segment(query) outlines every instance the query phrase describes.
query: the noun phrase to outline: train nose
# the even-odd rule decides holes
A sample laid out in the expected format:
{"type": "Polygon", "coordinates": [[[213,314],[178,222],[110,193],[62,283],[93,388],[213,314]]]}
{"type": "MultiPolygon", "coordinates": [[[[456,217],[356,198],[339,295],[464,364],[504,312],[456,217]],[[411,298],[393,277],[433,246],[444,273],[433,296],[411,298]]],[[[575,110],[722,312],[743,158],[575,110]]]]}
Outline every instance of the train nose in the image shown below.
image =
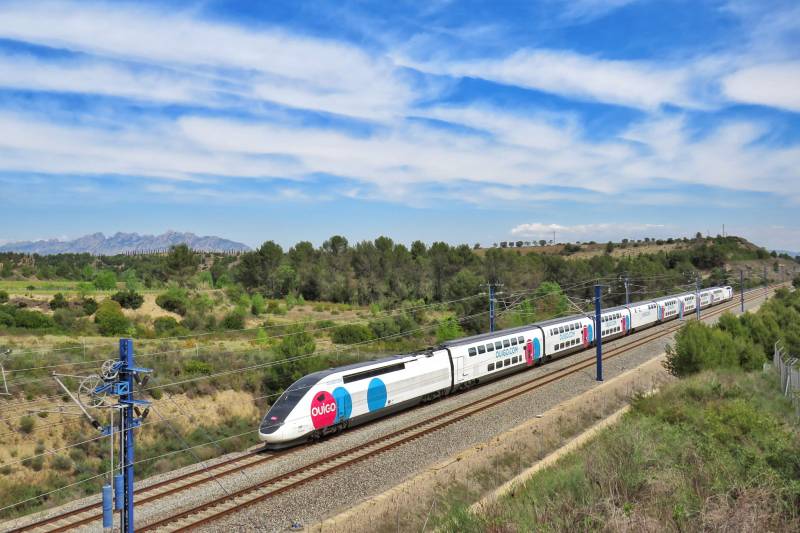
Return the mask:
{"type": "Polygon", "coordinates": [[[284,422],[280,421],[278,417],[267,415],[262,421],[259,430],[259,439],[265,442],[276,442],[280,440],[284,437],[283,433],[285,432],[284,426],[284,422]]]}

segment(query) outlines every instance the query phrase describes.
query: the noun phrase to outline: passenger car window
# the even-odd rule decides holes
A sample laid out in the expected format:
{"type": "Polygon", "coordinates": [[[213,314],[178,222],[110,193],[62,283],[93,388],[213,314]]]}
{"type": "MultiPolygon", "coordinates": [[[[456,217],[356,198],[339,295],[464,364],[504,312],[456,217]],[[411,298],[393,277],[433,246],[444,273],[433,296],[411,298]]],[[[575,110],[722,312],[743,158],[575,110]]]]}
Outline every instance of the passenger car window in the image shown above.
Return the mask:
{"type": "Polygon", "coordinates": [[[503,346],[506,348],[510,347],[510,341],[507,339],[506,339],[501,342],[503,342],[503,346]]]}
{"type": "Polygon", "coordinates": [[[488,365],[488,371],[493,371],[495,369],[495,365],[496,364],[492,363],[488,365]]]}
{"type": "Polygon", "coordinates": [[[486,352],[485,346],[483,345],[479,345],[477,348],[479,354],[482,354],[486,352]]]}
{"type": "Polygon", "coordinates": [[[502,342],[500,341],[496,341],[495,344],[495,348],[498,349],[498,350],[502,348],[502,342]]]}
{"type": "Polygon", "coordinates": [[[486,350],[489,352],[494,351],[494,345],[491,343],[490,343],[486,345],[486,350]]]}
{"type": "Polygon", "coordinates": [[[477,353],[476,348],[472,347],[471,346],[468,350],[469,357],[470,356],[475,356],[477,353]]]}
{"type": "Polygon", "coordinates": [[[521,344],[525,343],[524,342],[524,338],[525,337],[522,336],[518,337],[518,342],[521,344]]]}
{"type": "Polygon", "coordinates": [[[517,340],[516,338],[512,338],[510,341],[511,345],[513,346],[517,345],[517,340]]]}

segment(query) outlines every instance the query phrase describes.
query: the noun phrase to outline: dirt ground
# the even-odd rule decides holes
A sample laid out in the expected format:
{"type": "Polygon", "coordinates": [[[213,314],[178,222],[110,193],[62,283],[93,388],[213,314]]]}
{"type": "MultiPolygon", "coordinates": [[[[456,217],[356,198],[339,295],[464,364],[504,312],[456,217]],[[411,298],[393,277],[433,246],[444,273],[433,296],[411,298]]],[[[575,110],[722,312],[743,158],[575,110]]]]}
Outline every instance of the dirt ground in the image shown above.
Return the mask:
{"type": "Polygon", "coordinates": [[[507,481],[509,476],[495,476],[499,469],[516,471],[511,476],[523,471],[542,458],[563,446],[566,441],[626,404],[634,394],[651,391],[673,378],[663,368],[664,355],[620,375],[593,389],[560,404],[536,418],[488,441],[470,448],[431,467],[380,495],[362,502],[348,510],[312,526],[310,531],[351,533],[395,530],[399,522],[403,531],[421,531],[437,503],[443,505],[440,498],[456,487],[459,493],[469,495],[466,499],[477,500],[507,481]],[[518,462],[521,457],[530,460],[518,462]]]}

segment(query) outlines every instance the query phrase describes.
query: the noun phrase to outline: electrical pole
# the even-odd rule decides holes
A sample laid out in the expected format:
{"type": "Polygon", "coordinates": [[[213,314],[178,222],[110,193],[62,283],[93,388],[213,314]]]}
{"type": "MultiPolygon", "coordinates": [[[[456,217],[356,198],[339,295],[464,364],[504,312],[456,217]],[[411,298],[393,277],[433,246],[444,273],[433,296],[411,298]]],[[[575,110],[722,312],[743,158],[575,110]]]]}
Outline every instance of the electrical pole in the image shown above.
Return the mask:
{"type": "Polygon", "coordinates": [[[740,294],[741,308],[741,312],[744,313],[744,281],[743,270],[740,270],[740,294]]]}
{"type": "Polygon", "coordinates": [[[701,312],[700,306],[701,308],[700,301],[700,276],[698,273],[696,280],[696,315],[698,322],[700,319],[701,312]]]}
{"type": "Polygon", "coordinates": [[[494,286],[491,282],[489,285],[489,314],[490,328],[490,332],[494,332],[495,322],[494,294],[494,286]]]}
{"type": "Polygon", "coordinates": [[[502,285],[504,284],[488,282],[487,284],[489,289],[489,322],[490,332],[494,332],[495,330],[496,307],[495,294],[495,288],[504,286],[502,285]]]}
{"type": "Polygon", "coordinates": [[[630,303],[629,281],[629,278],[627,274],[626,275],[624,279],[625,291],[625,297],[626,305],[629,305],[630,303]]]}
{"type": "Polygon", "coordinates": [[[601,316],[601,294],[602,286],[599,284],[595,284],[594,288],[595,296],[595,326],[596,348],[596,381],[603,381],[602,358],[602,339],[601,316]]]}

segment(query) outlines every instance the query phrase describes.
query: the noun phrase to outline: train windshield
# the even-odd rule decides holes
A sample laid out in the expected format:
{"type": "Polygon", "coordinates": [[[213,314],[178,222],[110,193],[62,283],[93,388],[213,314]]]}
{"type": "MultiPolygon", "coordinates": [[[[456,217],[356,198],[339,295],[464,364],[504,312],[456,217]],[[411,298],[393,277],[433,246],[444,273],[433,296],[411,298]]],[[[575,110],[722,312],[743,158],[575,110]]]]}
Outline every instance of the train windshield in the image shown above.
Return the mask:
{"type": "Polygon", "coordinates": [[[268,433],[274,431],[285,422],[297,404],[311,387],[319,381],[319,376],[312,374],[302,378],[290,386],[275,402],[271,407],[262,422],[261,427],[261,433],[268,433]]]}

